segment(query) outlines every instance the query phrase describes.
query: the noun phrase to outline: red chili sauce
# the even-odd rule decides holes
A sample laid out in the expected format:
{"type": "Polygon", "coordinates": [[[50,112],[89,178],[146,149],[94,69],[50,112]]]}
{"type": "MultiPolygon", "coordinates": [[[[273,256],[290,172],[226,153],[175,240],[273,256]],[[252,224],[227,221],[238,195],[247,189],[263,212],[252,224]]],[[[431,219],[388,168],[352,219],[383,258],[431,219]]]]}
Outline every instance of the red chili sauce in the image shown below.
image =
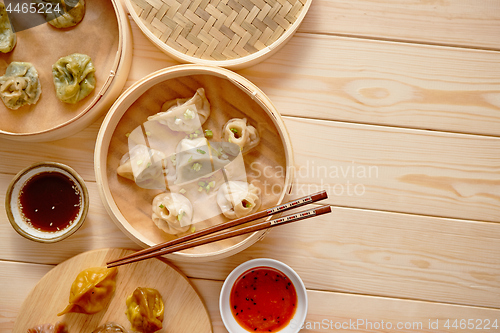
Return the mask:
{"type": "Polygon", "coordinates": [[[20,193],[20,198],[21,210],[27,222],[31,223],[34,228],[47,232],[51,232],[60,230],[69,227],[78,215],[81,204],[81,197],[75,184],[71,179],[64,175],[57,172],[42,172],[29,179],[24,185],[20,193]]]}
{"type": "Polygon", "coordinates": [[[287,276],[279,270],[269,267],[256,267],[245,272],[237,278],[232,288],[230,296],[230,304],[232,313],[238,324],[247,330],[253,332],[277,332],[286,326],[292,318],[296,310],[297,302],[297,296],[295,288],[293,284],[287,276]]]}

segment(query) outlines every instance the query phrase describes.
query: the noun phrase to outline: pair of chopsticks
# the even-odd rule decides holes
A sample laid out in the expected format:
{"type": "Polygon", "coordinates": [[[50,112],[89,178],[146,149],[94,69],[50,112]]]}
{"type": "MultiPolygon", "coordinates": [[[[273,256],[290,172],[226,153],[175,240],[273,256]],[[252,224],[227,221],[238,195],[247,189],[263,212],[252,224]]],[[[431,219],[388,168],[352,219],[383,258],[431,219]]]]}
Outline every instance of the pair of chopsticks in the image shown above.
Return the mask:
{"type": "Polygon", "coordinates": [[[107,262],[107,267],[109,268],[131,263],[155,257],[186,249],[245,234],[313,217],[331,212],[331,207],[326,205],[292,214],[268,221],[252,224],[248,226],[233,230],[217,233],[217,232],[263,218],[295,208],[322,200],[327,198],[326,190],[311,195],[305,196],[269,209],[265,210],[237,219],[201,230],[191,234],[144,249],[118,259],[107,262]]]}

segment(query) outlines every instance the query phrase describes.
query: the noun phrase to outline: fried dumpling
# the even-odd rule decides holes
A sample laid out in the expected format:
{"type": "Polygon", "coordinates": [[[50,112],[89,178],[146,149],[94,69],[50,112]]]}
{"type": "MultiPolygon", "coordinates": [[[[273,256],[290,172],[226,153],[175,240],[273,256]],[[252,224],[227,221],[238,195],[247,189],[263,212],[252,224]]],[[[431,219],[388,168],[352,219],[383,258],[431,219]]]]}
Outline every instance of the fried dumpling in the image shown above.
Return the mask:
{"type": "Polygon", "coordinates": [[[225,217],[232,219],[240,218],[256,212],[260,208],[261,202],[260,193],[260,189],[252,184],[241,181],[230,181],[221,185],[221,186],[217,194],[217,202],[225,217]]]}
{"type": "Polygon", "coordinates": [[[127,307],[126,314],[131,324],[133,330],[145,333],[152,333],[161,329],[164,315],[164,306],[161,294],[156,289],[139,287],[127,298],[126,303],[127,307]]]}
{"type": "Polygon", "coordinates": [[[83,20],[85,14],[86,6],[85,0],[35,0],[35,3],[40,3],[44,4],[44,8],[48,8],[43,13],[47,22],[56,28],[67,28],[75,26],[83,20]]]}
{"type": "Polygon", "coordinates": [[[168,126],[172,131],[190,133],[192,133],[200,129],[210,115],[210,103],[206,97],[204,88],[199,88],[192,98],[178,99],[165,102],[162,106],[161,112],[147,118],[150,121],[158,121],[163,124],[168,126]]]}
{"type": "Polygon", "coordinates": [[[75,53],[59,59],[52,67],[53,80],[55,87],[57,97],[64,102],[74,104],[78,102],[90,94],[94,89],[96,85],[95,73],[95,69],[90,56],[82,54],[75,53]]]}
{"type": "Polygon", "coordinates": [[[69,305],[61,312],[57,315],[60,316],[72,312],[90,314],[98,313],[106,307],[114,293],[116,286],[116,282],[117,268],[95,267],[86,269],[79,273],[71,287],[69,301],[69,305]]]}
{"type": "Polygon", "coordinates": [[[193,207],[190,201],[184,195],[177,193],[160,193],[153,199],[152,208],[152,219],[156,226],[168,234],[180,234],[188,231],[193,217],[193,207]]]}
{"type": "Polygon", "coordinates": [[[233,118],[226,123],[223,128],[223,138],[225,141],[233,143],[237,145],[243,153],[245,153],[259,144],[260,138],[258,131],[255,127],[247,124],[247,119],[233,118]]]}
{"type": "Polygon", "coordinates": [[[7,53],[13,50],[15,46],[17,41],[15,32],[14,32],[11,24],[4,4],[0,2],[0,52],[7,53]]]}
{"type": "Polygon", "coordinates": [[[7,68],[5,75],[0,77],[0,96],[6,107],[14,110],[26,105],[35,104],[39,99],[41,92],[41,85],[39,80],[38,73],[34,66],[30,63],[26,62],[11,62],[7,68]]]}

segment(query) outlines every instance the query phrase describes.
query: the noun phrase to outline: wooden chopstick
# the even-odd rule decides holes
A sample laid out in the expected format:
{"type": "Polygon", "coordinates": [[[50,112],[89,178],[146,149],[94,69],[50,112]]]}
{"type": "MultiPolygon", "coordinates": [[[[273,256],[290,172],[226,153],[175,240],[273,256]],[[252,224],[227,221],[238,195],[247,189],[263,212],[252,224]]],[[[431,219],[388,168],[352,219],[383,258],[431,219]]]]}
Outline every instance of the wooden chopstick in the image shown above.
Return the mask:
{"type": "Polygon", "coordinates": [[[322,200],[328,198],[326,191],[321,191],[316,193],[302,197],[266,210],[261,211],[241,218],[203,229],[194,233],[183,236],[136,252],[118,259],[107,262],[108,265],[122,260],[149,253],[184,242],[213,233],[229,228],[263,218],[295,208],[322,200]]]}
{"type": "Polygon", "coordinates": [[[330,205],[324,205],[319,207],[284,216],[279,218],[250,225],[236,230],[232,230],[219,233],[196,239],[165,248],[152,252],[140,255],[134,254],[135,256],[120,259],[112,263],[108,263],[107,266],[109,268],[144,260],[147,259],[198,246],[229,238],[245,234],[294,222],[332,212],[330,205]]]}

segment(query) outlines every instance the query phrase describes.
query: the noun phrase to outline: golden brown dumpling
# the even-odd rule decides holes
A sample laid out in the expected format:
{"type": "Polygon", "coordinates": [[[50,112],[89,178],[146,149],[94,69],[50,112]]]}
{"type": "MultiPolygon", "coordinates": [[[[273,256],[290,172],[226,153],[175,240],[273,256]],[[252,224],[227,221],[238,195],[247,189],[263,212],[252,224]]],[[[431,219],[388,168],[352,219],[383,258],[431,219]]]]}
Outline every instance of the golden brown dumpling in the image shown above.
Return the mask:
{"type": "Polygon", "coordinates": [[[15,46],[17,41],[15,32],[14,32],[11,24],[4,4],[0,2],[0,52],[7,53],[13,50],[15,46]]]}
{"type": "Polygon", "coordinates": [[[59,316],[72,312],[89,314],[93,314],[99,312],[105,308],[113,295],[116,287],[116,280],[117,268],[94,267],[86,269],[79,273],[72,285],[70,292],[69,305],[60,313],[57,315],[59,316]]]}
{"type": "Polygon", "coordinates": [[[161,329],[164,315],[164,304],[160,293],[156,289],[150,288],[143,288],[139,287],[126,300],[127,309],[126,313],[133,330],[145,333],[150,333],[155,332],[161,329]]]}

